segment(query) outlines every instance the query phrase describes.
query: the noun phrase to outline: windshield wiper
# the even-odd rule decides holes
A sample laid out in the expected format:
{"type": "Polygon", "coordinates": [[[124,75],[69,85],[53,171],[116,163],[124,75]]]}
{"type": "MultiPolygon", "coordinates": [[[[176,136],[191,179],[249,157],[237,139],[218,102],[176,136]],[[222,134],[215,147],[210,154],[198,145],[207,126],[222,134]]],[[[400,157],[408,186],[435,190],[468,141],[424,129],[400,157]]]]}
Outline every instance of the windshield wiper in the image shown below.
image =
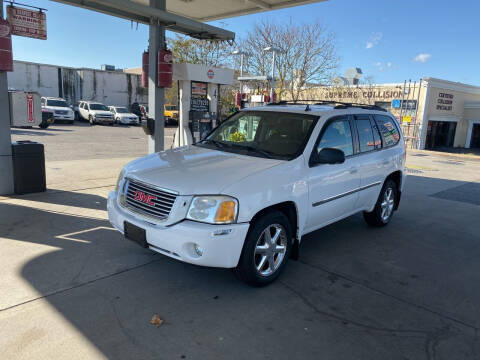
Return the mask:
{"type": "Polygon", "coordinates": [[[229,146],[228,144],[215,140],[211,139],[208,139],[201,141],[205,143],[209,143],[213,144],[219,148],[224,148],[225,146],[229,146]]]}
{"type": "Polygon", "coordinates": [[[231,144],[237,146],[238,148],[242,148],[248,151],[257,153],[262,155],[268,158],[274,158],[274,153],[264,150],[260,149],[250,145],[241,145],[231,144]]]}

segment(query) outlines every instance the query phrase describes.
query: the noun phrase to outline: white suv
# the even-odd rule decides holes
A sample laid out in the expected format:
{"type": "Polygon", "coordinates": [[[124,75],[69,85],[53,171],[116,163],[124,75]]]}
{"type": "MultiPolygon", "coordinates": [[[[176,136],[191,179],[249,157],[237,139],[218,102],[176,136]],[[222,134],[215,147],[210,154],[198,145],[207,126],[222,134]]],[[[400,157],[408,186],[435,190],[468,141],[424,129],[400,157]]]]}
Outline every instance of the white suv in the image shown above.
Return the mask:
{"type": "Polygon", "coordinates": [[[54,121],[57,122],[63,121],[68,123],[73,124],[75,119],[75,114],[71,107],[68,104],[65,99],[52,97],[42,97],[41,100],[42,110],[48,110],[54,113],[54,121]]]}
{"type": "Polygon", "coordinates": [[[149,155],[131,162],[120,173],[115,190],[109,194],[108,211],[111,224],[129,239],[160,253],[185,262],[207,266],[233,268],[240,279],[257,286],[266,285],[275,279],[285,266],[289,257],[297,258],[301,236],[358,212],[363,212],[366,222],[373,226],[384,226],[389,222],[398,206],[405,180],[405,148],[399,125],[391,114],[380,108],[347,104],[317,105],[292,105],[280,103],[276,105],[242,110],[223,122],[202,141],[196,144],[149,155]]]}
{"type": "Polygon", "coordinates": [[[80,117],[88,121],[89,121],[90,125],[94,125],[99,123],[112,125],[113,127],[115,121],[113,113],[108,109],[108,107],[101,103],[88,101],[80,101],[78,106],[78,110],[80,117]]]}

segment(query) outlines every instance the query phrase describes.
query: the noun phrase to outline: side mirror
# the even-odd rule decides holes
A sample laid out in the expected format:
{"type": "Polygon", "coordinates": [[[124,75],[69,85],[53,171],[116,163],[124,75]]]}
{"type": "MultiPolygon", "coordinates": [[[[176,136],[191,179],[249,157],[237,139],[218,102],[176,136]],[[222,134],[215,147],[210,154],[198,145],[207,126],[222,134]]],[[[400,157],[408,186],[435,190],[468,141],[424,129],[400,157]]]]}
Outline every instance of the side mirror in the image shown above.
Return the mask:
{"type": "Polygon", "coordinates": [[[345,159],[345,155],[343,151],[335,148],[323,148],[319,153],[315,155],[315,153],[310,162],[312,164],[339,164],[344,163],[345,159]]]}

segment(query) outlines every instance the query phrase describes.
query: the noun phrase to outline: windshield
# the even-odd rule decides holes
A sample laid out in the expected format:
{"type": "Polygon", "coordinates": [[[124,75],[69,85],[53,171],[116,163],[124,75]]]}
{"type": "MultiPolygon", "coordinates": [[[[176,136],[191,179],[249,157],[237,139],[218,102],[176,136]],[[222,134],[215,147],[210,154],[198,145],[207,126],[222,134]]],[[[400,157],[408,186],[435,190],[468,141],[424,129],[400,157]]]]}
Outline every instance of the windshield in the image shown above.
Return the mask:
{"type": "Polygon", "coordinates": [[[66,101],[62,100],[47,100],[47,106],[62,107],[69,107],[66,101]]]}
{"type": "Polygon", "coordinates": [[[177,110],[177,106],[173,105],[166,105],[165,108],[165,110],[170,111],[175,111],[177,110]]]}
{"type": "Polygon", "coordinates": [[[92,110],[100,110],[109,111],[107,107],[108,106],[106,106],[102,104],[91,104],[89,106],[91,111],[92,110]]]}
{"type": "Polygon", "coordinates": [[[119,107],[115,108],[116,112],[119,113],[129,113],[129,112],[126,108],[122,107],[119,107]]]}
{"type": "Polygon", "coordinates": [[[263,111],[243,111],[234,115],[219,126],[205,139],[196,145],[210,147],[214,147],[223,151],[233,152],[248,155],[287,160],[295,158],[302,152],[308,140],[310,134],[318,118],[318,116],[291,113],[263,111]]]}

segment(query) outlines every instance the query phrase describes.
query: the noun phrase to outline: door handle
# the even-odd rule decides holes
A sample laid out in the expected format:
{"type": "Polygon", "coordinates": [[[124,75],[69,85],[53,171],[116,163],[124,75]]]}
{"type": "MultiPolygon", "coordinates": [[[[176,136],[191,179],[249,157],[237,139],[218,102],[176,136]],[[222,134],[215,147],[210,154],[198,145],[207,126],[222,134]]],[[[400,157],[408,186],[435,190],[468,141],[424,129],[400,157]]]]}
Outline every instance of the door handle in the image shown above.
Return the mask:
{"type": "Polygon", "coordinates": [[[349,169],[349,172],[352,174],[354,174],[358,172],[358,168],[357,167],[353,167],[349,169]]]}

